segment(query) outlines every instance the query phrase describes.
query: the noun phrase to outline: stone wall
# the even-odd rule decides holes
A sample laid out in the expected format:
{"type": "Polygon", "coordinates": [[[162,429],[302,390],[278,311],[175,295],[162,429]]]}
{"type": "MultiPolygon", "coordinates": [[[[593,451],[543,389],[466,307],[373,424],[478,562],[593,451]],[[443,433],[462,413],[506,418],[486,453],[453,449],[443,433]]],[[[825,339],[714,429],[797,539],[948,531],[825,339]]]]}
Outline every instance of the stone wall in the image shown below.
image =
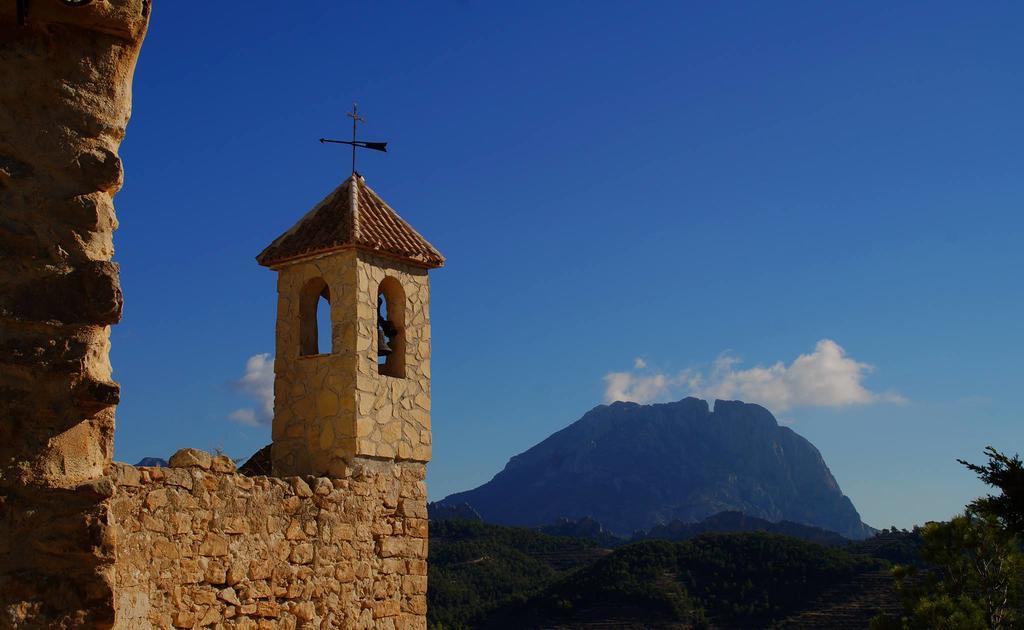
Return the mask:
{"type": "Polygon", "coordinates": [[[357,297],[357,339],[370,341],[358,345],[356,384],[356,422],[357,454],[427,462],[431,459],[430,388],[431,330],[429,312],[429,278],[426,270],[366,252],[358,252],[357,297]],[[396,279],[404,292],[404,324],[402,332],[405,357],[403,378],[379,375],[377,365],[377,302],[378,288],[386,277],[396,279]]]}
{"type": "Polygon", "coordinates": [[[110,478],[115,489],[109,503],[115,552],[114,559],[117,627],[202,627],[222,624],[226,628],[425,628],[427,528],[423,464],[370,461],[354,463],[343,478],[298,478],[248,477],[235,473],[228,459],[178,455],[168,469],[115,465],[110,478]]]}
{"type": "Polygon", "coordinates": [[[353,249],[349,249],[278,267],[278,308],[275,367],[275,410],[273,428],[275,474],[313,473],[334,475],[341,474],[351,456],[366,456],[425,462],[431,458],[430,405],[430,357],[429,280],[425,269],[353,249]],[[377,373],[377,289],[384,277],[395,278],[404,291],[404,327],[405,375],[402,379],[377,373]],[[308,356],[300,356],[303,291],[319,278],[326,282],[330,294],[333,352],[308,356]]]}
{"type": "Polygon", "coordinates": [[[351,385],[355,379],[354,350],[356,346],[355,327],[338,323],[352,320],[348,313],[354,311],[355,252],[350,250],[284,267],[278,271],[278,303],[275,362],[275,401],[272,433],[274,472],[283,475],[314,472],[318,474],[342,475],[347,461],[355,452],[355,404],[351,385]],[[327,283],[330,297],[333,353],[321,347],[322,355],[300,356],[302,291],[317,278],[327,283]]]}

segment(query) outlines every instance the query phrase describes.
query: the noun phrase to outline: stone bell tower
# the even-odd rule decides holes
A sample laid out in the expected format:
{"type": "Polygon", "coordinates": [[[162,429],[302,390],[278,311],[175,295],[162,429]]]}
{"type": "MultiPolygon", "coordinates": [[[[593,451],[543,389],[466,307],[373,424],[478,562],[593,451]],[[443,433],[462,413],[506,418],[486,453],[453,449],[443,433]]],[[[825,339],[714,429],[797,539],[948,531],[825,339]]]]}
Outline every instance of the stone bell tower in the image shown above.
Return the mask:
{"type": "Polygon", "coordinates": [[[442,267],[445,258],[376,194],[359,174],[352,175],[260,254],[256,261],[278,272],[278,304],[276,330],[275,391],[272,456],[275,475],[322,475],[340,477],[357,457],[426,463],[431,458],[430,391],[431,340],[428,269],[442,267]],[[319,341],[317,309],[329,309],[330,344],[319,341]]]}

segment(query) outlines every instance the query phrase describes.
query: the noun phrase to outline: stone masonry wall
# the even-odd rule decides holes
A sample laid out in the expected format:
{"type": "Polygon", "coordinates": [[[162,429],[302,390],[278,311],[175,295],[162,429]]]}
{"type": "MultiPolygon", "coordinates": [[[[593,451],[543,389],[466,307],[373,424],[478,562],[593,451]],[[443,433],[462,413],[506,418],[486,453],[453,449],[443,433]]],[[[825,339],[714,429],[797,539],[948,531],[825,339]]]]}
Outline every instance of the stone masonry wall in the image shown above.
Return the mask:
{"type": "Polygon", "coordinates": [[[283,266],[278,269],[278,310],[275,367],[275,411],[273,423],[273,456],[276,475],[313,471],[317,474],[343,474],[347,460],[355,455],[427,462],[431,455],[430,412],[430,355],[429,280],[425,269],[351,249],[283,266]],[[405,294],[405,317],[406,377],[399,378],[378,374],[376,348],[377,288],[386,275],[400,282],[405,294]],[[309,281],[319,278],[326,282],[330,293],[333,353],[300,357],[300,296],[309,281]]]}
{"type": "Polygon", "coordinates": [[[289,628],[425,628],[427,536],[425,470],[423,464],[370,461],[354,463],[343,478],[299,478],[247,477],[234,473],[230,461],[189,450],[198,456],[176,457],[175,468],[136,468],[118,463],[112,470],[114,493],[110,500],[114,561],[117,628],[162,627],[289,628]]]}
{"type": "Polygon", "coordinates": [[[314,473],[340,475],[355,450],[355,403],[351,385],[355,379],[354,350],[356,346],[355,327],[338,322],[350,321],[354,305],[355,251],[347,251],[287,266],[279,270],[275,365],[275,404],[273,424],[273,457],[275,474],[314,473]],[[300,307],[302,291],[308,282],[319,278],[326,282],[330,294],[333,353],[321,347],[322,355],[300,356],[300,307]]]}
{"type": "Polygon", "coordinates": [[[358,255],[357,289],[358,303],[356,309],[359,340],[370,340],[358,344],[356,383],[356,446],[357,454],[427,462],[431,459],[430,377],[431,328],[429,314],[429,279],[427,270],[361,251],[358,255]],[[405,378],[378,375],[376,342],[377,330],[377,302],[378,288],[386,276],[398,280],[405,294],[404,316],[405,378]]]}

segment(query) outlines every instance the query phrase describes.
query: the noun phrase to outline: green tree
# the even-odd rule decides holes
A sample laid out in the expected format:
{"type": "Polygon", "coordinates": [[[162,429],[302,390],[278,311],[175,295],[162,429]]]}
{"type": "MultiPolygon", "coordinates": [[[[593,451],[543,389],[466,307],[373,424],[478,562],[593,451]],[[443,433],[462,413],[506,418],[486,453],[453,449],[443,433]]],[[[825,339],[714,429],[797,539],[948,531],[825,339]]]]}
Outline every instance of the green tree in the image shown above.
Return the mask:
{"type": "Polygon", "coordinates": [[[912,598],[912,628],[978,628],[1007,629],[1024,627],[1024,618],[1021,614],[1024,603],[1024,560],[1018,539],[1007,535],[1001,524],[993,518],[966,514],[946,523],[931,523],[924,528],[922,554],[925,561],[934,567],[914,586],[910,586],[912,571],[901,581],[906,593],[912,598]]]}
{"type": "Polygon", "coordinates": [[[979,514],[988,515],[996,518],[1011,532],[1024,537],[1024,465],[1018,454],[1011,457],[1001,453],[989,445],[984,452],[990,460],[984,465],[976,465],[963,460],[957,461],[977,474],[984,483],[1000,490],[1000,494],[980,498],[969,504],[968,509],[979,514]]]}
{"type": "Polygon", "coordinates": [[[996,630],[1024,629],[1024,499],[1024,466],[1019,456],[1008,457],[990,446],[984,450],[990,460],[984,465],[976,465],[962,460],[958,461],[977,474],[983,482],[999,490],[1000,494],[979,498],[967,506],[966,512],[947,523],[929,523],[922,531],[921,558],[927,567],[923,570],[909,566],[898,566],[893,572],[906,604],[905,615],[901,619],[879,618],[871,626],[877,630],[903,629],[996,630]]]}

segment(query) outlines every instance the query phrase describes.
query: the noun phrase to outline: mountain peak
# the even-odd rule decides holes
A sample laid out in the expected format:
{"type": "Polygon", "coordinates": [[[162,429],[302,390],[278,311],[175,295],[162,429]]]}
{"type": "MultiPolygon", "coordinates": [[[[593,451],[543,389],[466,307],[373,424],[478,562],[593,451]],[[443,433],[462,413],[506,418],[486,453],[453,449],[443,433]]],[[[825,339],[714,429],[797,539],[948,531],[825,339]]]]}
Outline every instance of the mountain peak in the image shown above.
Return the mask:
{"type": "Polygon", "coordinates": [[[515,457],[489,482],[473,490],[452,495],[440,503],[469,503],[487,522],[534,527],[568,519],[593,518],[620,535],[675,521],[695,522],[728,509],[773,522],[784,520],[824,528],[851,538],[862,538],[870,534],[850,500],[844,496],[816,447],[789,428],[779,426],[773,415],[761,405],[716,399],[712,410],[707,401],[690,397],[674,402],[650,405],[622,401],[594,407],[575,422],[515,457]]]}

